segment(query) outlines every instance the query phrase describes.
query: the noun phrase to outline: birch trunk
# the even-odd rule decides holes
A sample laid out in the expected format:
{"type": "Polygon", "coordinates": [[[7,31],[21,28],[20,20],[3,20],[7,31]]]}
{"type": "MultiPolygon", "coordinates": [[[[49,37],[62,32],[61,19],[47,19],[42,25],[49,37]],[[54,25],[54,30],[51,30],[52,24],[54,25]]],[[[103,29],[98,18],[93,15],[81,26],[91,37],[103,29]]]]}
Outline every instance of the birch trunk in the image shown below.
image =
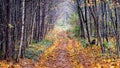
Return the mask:
{"type": "Polygon", "coordinates": [[[21,52],[23,46],[24,34],[24,29],[25,19],[24,21],[25,17],[25,0],[22,0],[22,25],[21,36],[21,40],[19,50],[17,61],[20,57],[21,55],[22,50],[21,52]]]}

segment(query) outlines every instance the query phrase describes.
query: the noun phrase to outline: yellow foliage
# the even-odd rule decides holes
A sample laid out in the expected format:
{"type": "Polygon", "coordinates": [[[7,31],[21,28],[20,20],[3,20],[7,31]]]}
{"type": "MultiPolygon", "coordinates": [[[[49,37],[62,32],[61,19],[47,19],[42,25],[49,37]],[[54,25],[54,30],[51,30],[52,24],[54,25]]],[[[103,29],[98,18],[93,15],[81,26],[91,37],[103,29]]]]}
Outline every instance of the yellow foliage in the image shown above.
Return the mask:
{"type": "MultiPolygon", "coordinates": [[[[91,47],[83,48],[81,43],[74,38],[71,39],[66,36],[68,36],[66,32],[62,31],[62,32],[57,29],[52,30],[54,31],[49,31],[51,32],[47,34],[45,38],[52,40],[54,40],[54,43],[48,48],[44,51],[40,57],[40,58],[39,62],[35,63],[34,62],[33,60],[25,59],[20,59],[20,62],[19,63],[14,65],[13,63],[7,63],[6,61],[4,62],[0,62],[0,68],[9,68],[13,66],[15,68],[22,68],[22,66],[28,67],[27,66],[29,65],[30,66],[32,65],[33,67],[34,68],[50,68],[49,66],[51,66],[51,68],[54,66],[55,67],[56,65],[56,68],[60,68],[59,64],[60,65],[69,65],[74,66],[70,68],[85,68],[87,67],[85,66],[90,66],[86,68],[119,68],[120,68],[120,59],[116,58],[114,59],[108,58],[104,58],[102,57],[101,48],[102,47],[94,45],[91,47]],[[33,62],[35,64],[32,64],[33,62]]],[[[44,46],[35,46],[36,50],[42,49],[46,49],[45,48],[44,46]]],[[[115,38],[109,38],[110,41],[114,43],[115,42],[115,38]]],[[[35,45],[31,45],[29,46],[33,46],[35,45]]],[[[63,68],[65,67],[60,67],[63,68]]]]}
{"type": "Polygon", "coordinates": [[[12,67],[16,68],[21,68],[20,65],[17,64],[12,67]]]}
{"type": "Polygon", "coordinates": [[[74,5],[75,1],[75,0],[71,0],[71,1],[74,5]]]}
{"type": "Polygon", "coordinates": [[[8,24],[9,28],[13,28],[15,27],[11,24],[8,24]]]}

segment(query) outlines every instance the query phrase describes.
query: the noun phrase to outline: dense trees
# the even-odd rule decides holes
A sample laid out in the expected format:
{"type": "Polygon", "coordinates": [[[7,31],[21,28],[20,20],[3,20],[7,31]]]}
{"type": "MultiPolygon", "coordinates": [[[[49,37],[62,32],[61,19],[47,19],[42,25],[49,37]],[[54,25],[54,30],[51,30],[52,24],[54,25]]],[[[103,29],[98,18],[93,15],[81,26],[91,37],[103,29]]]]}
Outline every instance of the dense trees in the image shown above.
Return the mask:
{"type": "Polygon", "coordinates": [[[48,0],[0,0],[0,59],[8,59],[6,60],[16,59],[20,57],[24,57],[25,49],[29,46],[27,45],[33,42],[33,41],[38,42],[42,40],[47,32],[53,27],[54,23],[52,23],[53,18],[52,13],[53,9],[54,11],[52,4],[56,1],[52,0],[50,1],[48,0]]]}
{"type": "MultiPolygon", "coordinates": [[[[5,59],[10,60],[14,59],[18,60],[21,57],[25,58],[24,57],[25,52],[27,47],[33,42],[39,42],[44,39],[47,32],[53,29],[55,21],[61,17],[62,15],[59,16],[60,13],[58,13],[63,11],[64,10],[60,10],[60,11],[56,13],[56,12],[59,7],[60,6],[56,4],[64,0],[0,0],[0,59],[5,59]]],[[[115,43],[117,51],[117,55],[120,56],[120,37],[119,39],[120,33],[120,23],[120,0],[70,0],[74,3],[75,2],[79,19],[78,26],[80,26],[80,35],[79,33],[80,38],[88,39],[87,40],[87,41],[90,45],[93,41],[94,44],[96,41],[96,37],[97,39],[98,45],[102,46],[101,47],[102,53],[105,53],[105,45],[106,41],[108,43],[110,38],[115,38],[115,43]],[[94,41],[93,39],[94,37],[94,41]]],[[[65,22],[67,22],[67,19],[65,19],[65,22]]],[[[67,11],[66,14],[67,16],[67,11]]]]}
{"type": "Polygon", "coordinates": [[[93,37],[95,37],[99,40],[98,41],[100,44],[102,51],[102,53],[105,53],[105,49],[104,44],[106,41],[109,42],[109,38],[111,37],[115,37],[116,41],[117,53],[118,57],[120,53],[119,54],[120,50],[119,35],[120,30],[119,29],[120,25],[119,24],[120,20],[119,20],[120,18],[119,11],[120,13],[119,9],[120,7],[118,7],[120,2],[118,1],[120,0],[108,0],[110,1],[104,0],[83,0],[85,1],[81,0],[76,0],[77,4],[78,12],[80,23],[79,23],[81,27],[81,32],[80,36],[84,36],[84,38],[88,38],[88,40],[89,44],[91,40],[92,42],[91,37],[95,36],[93,37]]]}

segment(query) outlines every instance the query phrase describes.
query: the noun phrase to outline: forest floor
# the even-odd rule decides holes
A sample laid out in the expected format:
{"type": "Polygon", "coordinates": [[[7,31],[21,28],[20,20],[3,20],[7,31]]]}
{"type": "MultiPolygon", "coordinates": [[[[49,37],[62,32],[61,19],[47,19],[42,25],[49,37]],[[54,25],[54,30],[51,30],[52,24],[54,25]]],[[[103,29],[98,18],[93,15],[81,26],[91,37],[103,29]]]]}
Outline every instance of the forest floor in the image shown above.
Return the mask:
{"type": "Polygon", "coordinates": [[[120,59],[114,59],[102,57],[101,50],[100,46],[93,45],[92,47],[83,48],[82,44],[74,37],[69,37],[70,33],[65,32],[67,31],[62,30],[59,28],[55,28],[55,29],[46,35],[46,39],[52,40],[54,41],[52,45],[43,52],[39,57],[39,61],[37,62],[34,61],[29,59],[21,59],[19,63],[16,64],[12,62],[1,61],[0,64],[0,68],[120,68],[120,59]]]}
{"type": "MultiPolygon", "coordinates": [[[[36,68],[40,68],[38,67],[45,68],[120,68],[120,59],[114,59],[102,57],[101,50],[100,46],[93,45],[92,47],[84,48],[83,47],[81,43],[74,37],[69,37],[69,34],[71,34],[66,32],[66,31],[59,30],[61,29],[57,29],[54,31],[52,31],[56,33],[55,34],[54,43],[44,52],[40,58],[39,63],[36,64],[36,68]]],[[[50,40],[50,37],[49,38],[50,40]]]]}

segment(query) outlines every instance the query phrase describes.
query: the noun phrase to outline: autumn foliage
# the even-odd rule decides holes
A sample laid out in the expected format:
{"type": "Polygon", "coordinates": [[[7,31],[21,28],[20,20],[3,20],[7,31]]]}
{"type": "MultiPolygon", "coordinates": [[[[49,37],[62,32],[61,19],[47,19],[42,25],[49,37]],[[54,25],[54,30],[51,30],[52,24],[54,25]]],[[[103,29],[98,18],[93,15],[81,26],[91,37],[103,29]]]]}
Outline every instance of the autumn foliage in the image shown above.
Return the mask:
{"type": "MultiPolygon", "coordinates": [[[[13,61],[9,62],[8,62],[4,60],[0,62],[0,68],[119,68],[120,66],[120,59],[114,58],[116,57],[112,58],[110,58],[102,55],[100,46],[94,45],[86,48],[85,49],[82,45],[75,37],[71,38],[68,37],[68,33],[64,31],[58,30],[60,31],[54,30],[49,33],[53,35],[48,35],[47,34],[46,39],[54,40],[54,43],[42,53],[39,57],[39,61],[37,62],[34,61],[29,59],[20,59],[20,62],[19,63],[11,62],[13,61]]],[[[40,48],[39,46],[38,50],[40,48]]]]}

